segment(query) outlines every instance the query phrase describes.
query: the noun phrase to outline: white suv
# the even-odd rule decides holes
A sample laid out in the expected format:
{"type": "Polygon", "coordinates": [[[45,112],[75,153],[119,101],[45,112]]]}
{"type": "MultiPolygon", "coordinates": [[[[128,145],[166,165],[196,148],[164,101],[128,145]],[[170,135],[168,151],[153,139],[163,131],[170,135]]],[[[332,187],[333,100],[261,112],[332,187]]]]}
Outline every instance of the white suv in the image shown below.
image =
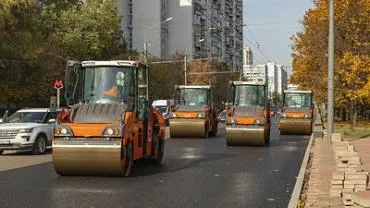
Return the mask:
{"type": "Polygon", "coordinates": [[[34,108],[30,109],[23,109],[16,112],[0,124],[0,155],[6,150],[17,150],[30,151],[34,154],[43,154],[45,151],[47,146],[51,146],[52,142],[53,134],[57,112],[52,112],[47,108],[34,108]]]}

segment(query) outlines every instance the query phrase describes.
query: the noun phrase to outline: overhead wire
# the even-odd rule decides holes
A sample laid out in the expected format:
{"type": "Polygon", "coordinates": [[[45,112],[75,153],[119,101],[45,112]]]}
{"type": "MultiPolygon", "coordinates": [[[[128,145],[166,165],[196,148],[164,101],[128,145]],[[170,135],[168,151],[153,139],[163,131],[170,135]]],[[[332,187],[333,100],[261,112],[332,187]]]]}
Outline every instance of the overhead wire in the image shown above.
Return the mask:
{"type": "Polygon", "coordinates": [[[275,59],[271,59],[269,58],[274,58],[272,57],[271,56],[263,47],[262,44],[261,45],[255,36],[254,36],[253,32],[248,25],[249,24],[245,24],[245,25],[251,36],[253,38],[257,45],[261,50],[261,51],[265,52],[263,53],[267,55],[265,56],[268,57],[270,60],[274,60],[275,59]]]}

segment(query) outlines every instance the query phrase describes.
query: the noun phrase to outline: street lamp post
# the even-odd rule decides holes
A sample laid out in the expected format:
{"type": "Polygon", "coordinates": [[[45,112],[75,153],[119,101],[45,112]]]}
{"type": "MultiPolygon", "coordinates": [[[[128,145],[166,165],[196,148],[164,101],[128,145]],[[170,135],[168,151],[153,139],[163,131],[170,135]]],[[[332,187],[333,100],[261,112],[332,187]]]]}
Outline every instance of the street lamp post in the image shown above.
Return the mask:
{"type": "Polygon", "coordinates": [[[334,109],[333,102],[334,98],[333,93],[333,89],[334,67],[334,0],[330,0],[329,9],[329,30],[328,51],[328,112],[327,121],[328,125],[327,128],[327,132],[328,142],[331,143],[332,141],[332,134],[334,129],[333,126],[334,121],[333,116],[333,107],[334,109]]]}
{"type": "MultiPolygon", "coordinates": [[[[187,48],[185,49],[184,60],[184,85],[187,85],[187,48]]],[[[201,38],[198,42],[200,43],[205,41],[204,37],[202,40],[201,38]]]]}
{"type": "MultiPolygon", "coordinates": [[[[148,27],[144,30],[144,36],[143,34],[144,40],[144,63],[147,64],[148,62],[147,58],[148,50],[148,44],[146,38],[146,32],[150,29],[154,27],[170,21],[174,19],[171,17],[163,21],[148,27]]],[[[146,82],[149,83],[149,74],[147,70],[146,78],[146,82]]],[[[147,99],[149,99],[149,92],[147,88],[146,93],[147,99]]]]}
{"type": "Polygon", "coordinates": [[[172,20],[174,20],[174,18],[170,17],[165,20],[161,22],[155,24],[148,27],[144,30],[144,36],[143,34],[144,40],[144,62],[147,63],[148,46],[148,44],[146,38],[146,32],[152,28],[159,25],[163,24],[172,20]]]}
{"type": "Polygon", "coordinates": [[[187,85],[187,49],[185,49],[184,60],[184,85],[187,85]]]}

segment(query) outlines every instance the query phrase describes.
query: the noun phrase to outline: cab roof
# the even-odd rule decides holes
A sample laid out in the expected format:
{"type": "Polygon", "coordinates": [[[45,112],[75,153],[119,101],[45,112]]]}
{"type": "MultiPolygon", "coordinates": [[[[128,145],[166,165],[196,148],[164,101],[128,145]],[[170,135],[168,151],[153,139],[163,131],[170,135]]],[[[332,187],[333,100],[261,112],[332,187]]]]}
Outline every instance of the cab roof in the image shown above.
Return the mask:
{"type": "Polygon", "coordinates": [[[310,90],[284,90],[284,93],[308,93],[312,94],[312,91],[310,90]]]}
{"type": "MultiPolygon", "coordinates": [[[[51,110],[48,108],[25,108],[27,109],[23,109],[16,111],[19,112],[48,112],[51,110]]],[[[60,111],[60,109],[57,109],[57,111],[60,111]]]]}
{"type": "Polygon", "coordinates": [[[208,85],[178,85],[175,87],[179,88],[186,89],[210,89],[212,88],[208,85]]]}
{"type": "Polygon", "coordinates": [[[267,84],[265,82],[257,81],[233,81],[233,84],[236,85],[258,85],[263,86],[267,84]]]}
{"type": "Polygon", "coordinates": [[[91,60],[87,61],[82,61],[81,63],[83,67],[101,66],[121,66],[134,67],[138,67],[139,65],[143,65],[142,63],[138,61],[120,60],[101,61],[100,61],[91,60]]]}

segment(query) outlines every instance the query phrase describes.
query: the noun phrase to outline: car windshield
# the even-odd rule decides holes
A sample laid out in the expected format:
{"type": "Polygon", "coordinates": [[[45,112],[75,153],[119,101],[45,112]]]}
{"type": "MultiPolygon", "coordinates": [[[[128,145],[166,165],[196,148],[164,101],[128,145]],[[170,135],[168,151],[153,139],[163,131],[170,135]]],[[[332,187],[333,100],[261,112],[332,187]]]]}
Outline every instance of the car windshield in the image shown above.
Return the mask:
{"type": "Polygon", "coordinates": [[[127,67],[90,67],[87,68],[84,76],[85,80],[84,93],[84,100],[89,101],[104,103],[115,102],[128,102],[131,97],[129,95],[129,89],[130,85],[134,85],[133,78],[133,70],[127,67]]]}
{"type": "Polygon", "coordinates": [[[304,107],[311,107],[312,105],[312,95],[309,93],[286,93],[285,95],[284,102],[284,106],[287,107],[297,108],[304,107]]]}
{"type": "Polygon", "coordinates": [[[226,111],[222,111],[219,115],[219,117],[226,117],[226,111]]]}
{"type": "Polygon", "coordinates": [[[156,106],[155,108],[157,109],[162,113],[167,113],[167,106],[156,106]]]}
{"type": "Polygon", "coordinates": [[[200,106],[203,106],[208,104],[208,98],[210,90],[211,89],[195,88],[179,88],[181,89],[177,89],[176,94],[175,101],[177,105],[200,106]]]}
{"type": "Polygon", "coordinates": [[[234,105],[239,106],[264,106],[265,104],[265,91],[264,86],[250,85],[236,85],[235,88],[235,94],[234,105]]]}
{"type": "Polygon", "coordinates": [[[8,123],[43,123],[45,116],[46,112],[17,112],[12,115],[5,121],[8,123]]]}

